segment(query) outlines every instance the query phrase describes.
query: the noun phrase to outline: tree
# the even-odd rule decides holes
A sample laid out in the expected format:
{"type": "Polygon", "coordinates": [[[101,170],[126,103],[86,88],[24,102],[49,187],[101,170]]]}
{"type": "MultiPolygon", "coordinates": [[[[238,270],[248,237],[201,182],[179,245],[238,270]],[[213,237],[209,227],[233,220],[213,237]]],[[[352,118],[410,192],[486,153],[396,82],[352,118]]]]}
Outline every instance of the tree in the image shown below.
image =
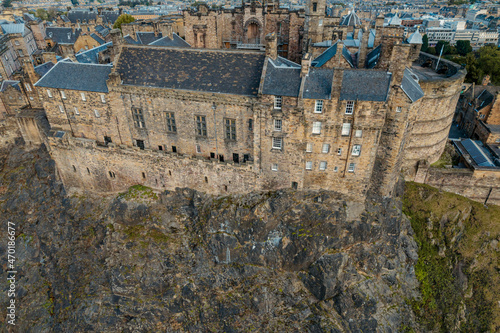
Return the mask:
{"type": "Polygon", "coordinates": [[[429,46],[428,41],[428,37],[426,33],[424,36],[423,34],[422,40],[422,44],[421,51],[424,52],[428,52],[429,46]]]}
{"type": "Polygon", "coordinates": [[[115,22],[113,26],[114,29],[120,29],[121,31],[121,25],[124,24],[130,23],[135,21],[135,19],[132,15],[128,14],[121,14],[115,22]]]}
{"type": "Polygon", "coordinates": [[[4,0],[3,3],[2,2],[4,8],[12,7],[12,3],[11,5],[12,0],[4,0]]]}
{"type": "Polygon", "coordinates": [[[48,13],[45,9],[41,8],[39,9],[37,9],[36,12],[35,16],[39,18],[43,21],[47,21],[48,19],[48,13]]]}
{"type": "Polygon", "coordinates": [[[456,49],[457,53],[463,56],[466,56],[467,54],[472,52],[472,48],[470,44],[470,41],[466,41],[458,40],[456,44],[456,49]]]}

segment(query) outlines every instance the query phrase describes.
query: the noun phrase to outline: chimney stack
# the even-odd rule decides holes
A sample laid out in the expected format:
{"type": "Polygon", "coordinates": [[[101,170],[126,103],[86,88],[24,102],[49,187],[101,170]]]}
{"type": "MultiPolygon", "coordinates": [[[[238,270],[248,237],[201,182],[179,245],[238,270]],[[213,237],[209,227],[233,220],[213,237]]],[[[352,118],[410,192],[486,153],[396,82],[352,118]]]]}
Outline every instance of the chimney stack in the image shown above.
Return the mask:
{"type": "Polygon", "coordinates": [[[274,60],[277,59],[277,38],[275,33],[274,32],[269,34],[265,37],[266,43],[266,56],[274,60]]]}
{"type": "Polygon", "coordinates": [[[307,75],[308,74],[311,63],[311,57],[309,53],[306,53],[302,59],[301,64],[301,70],[300,77],[303,77],[307,75]]]}

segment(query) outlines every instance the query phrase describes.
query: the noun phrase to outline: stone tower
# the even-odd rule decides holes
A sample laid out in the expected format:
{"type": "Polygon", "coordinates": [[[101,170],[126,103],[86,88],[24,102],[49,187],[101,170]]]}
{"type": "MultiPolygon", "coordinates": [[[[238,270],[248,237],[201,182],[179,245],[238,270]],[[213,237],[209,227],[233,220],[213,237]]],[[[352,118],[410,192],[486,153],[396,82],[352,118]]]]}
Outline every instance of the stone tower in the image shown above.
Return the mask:
{"type": "Polygon", "coordinates": [[[325,16],[326,4],[326,0],[309,0],[305,9],[306,13],[305,26],[305,31],[303,43],[303,54],[307,53],[307,50],[310,44],[315,43],[321,42],[323,39],[323,24],[325,16]]]}

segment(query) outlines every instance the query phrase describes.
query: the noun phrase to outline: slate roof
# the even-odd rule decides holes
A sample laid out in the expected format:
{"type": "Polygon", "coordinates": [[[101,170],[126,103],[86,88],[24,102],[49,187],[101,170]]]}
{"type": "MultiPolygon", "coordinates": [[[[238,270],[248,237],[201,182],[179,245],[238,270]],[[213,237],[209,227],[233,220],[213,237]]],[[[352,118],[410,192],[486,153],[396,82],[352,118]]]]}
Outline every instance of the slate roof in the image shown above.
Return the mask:
{"type": "Polygon", "coordinates": [[[21,23],[13,23],[9,24],[2,24],[1,27],[4,34],[14,34],[19,33],[23,35],[21,36],[25,36],[27,32],[27,29],[25,29],[25,25],[21,23]]]}
{"type": "Polygon", "coordinates": [[[270,95],[298,97],[301,83],[300,71],[301,73],[301,66],[286,59],[279,56],[276,60],[269,59],[267,65],[262,94],[270,95]]]}
{"type": "Polygon", "coordinates": [[[34,67],[35,72],[42,77],[53,67],[54,67],[54,63],[52,62],[47,62],[38,66],[34,67]]]}
{"type": "Polygon", "coordinates": [[[95,40],[101,45],[105,44],[106,42],[104,40],[94,33],[93,32],[90,36],[95,40]]]}
{"type": "Polygon", "coordinates": [[[424,93],[419,84],[415,74],[412,73],[409,69],[405,69],[402,81],[401,88],[410,99],[413,103],[414,102],[418,100],[424,96],[424,93]]]}
{"type": "Polygon", "coordinates": [[[368,53],[366,63],[366,68],[371,69],[375,67],[380,57],[381,53],[381,44],[374,49],[368,53]]]}
{"type": "Polygon", "coordinates": [[[33,15],[34,14],[27,13],[23,13],[23,16],[26,21],[32,21],[41,22],[41,20],[33,15]]]}
{"type": "Polygon", "coordinates": [[[101,25],[96,25],[95,27],[95,31],[101,35],[102,37],[106,37],[109,33],[109,29],[104,27],[101,25]]]}
{"type": "Polygon", "coordinates": [[[160,48],[132,46],[124,46],[117,65],[116,70],[120,74],[124,85],[143,86],[230,94],[245,95],[257,95],[264,63],[265,55],[259,52],[226,51],[218,50],[196,50],[188,48],[160,48]]]}
{"type": "Polygon", "coordinates": [[[414,33],[409,36],[407,42],[410,44],[423,44],[423,41],[422,36],[420,33],[419,28],[417,28],[417,29],[414,33]]]}
{"type": "Polygon", "coordinates": [[[331,99],[331,94],[332,85],[334,70],[330,69],[317,68],[311,67],[307,76],[305,80],[304,88],[302,97],[306,99],[331,99]]]}
{"type": "Polygon", "coordinates": [[[320,67],[322,66],[337,54],[337,43],[336,43],[330,47],[326,50],[324,52],[311,62],[312,67],[320,67]]]}
{"type": "Polygon", "coordinates": [[[357,26],[361,24],[361,21],[358,15],[356,14],[354,8],[348,15],[344,16],[340,24],[342,26],[357,26]]]}
{"type": "Polygon", "coordinates": [[[112,66],[108,65],[84,64],[70,62],[64,61],[60,61],[39,80],[34,86],[41,87],[76,90],[82,91],[101,92],[107,93],[108,90],[106,82],[111,71],[112,66]]]}
{"type": "Polygon", "coordinates": [[[84,10],[72,10],[68,12],[67,16],[71,23],[77,23],[78,21],[81,23],[87,23],[91,20],[96,20],[98,14],[94,11],[84,10]]]}
{"type": "Polygon", "coordinates": [[[79,53],[75,55],[76,60],[80,63],[94,64],[98,64],[99,63],[98,58],[99,53],[107,49],[107,48],[112,46],[112,42],[109,42],[102,45],[98,46],[86,51],[79,53]]]}
{"type": "Polygon", "coordinates": [[[344,70],[342,85],[340,96],[340,100],[381,101],[386,101],[389,91],[392,74],[384,71],[359,69],[344,70]]]}
{"type": "Polygon", "coordinates": [[[134,40],[130,35],[127,35],[123,37],[125,41],[127,44],[131,44],[135,45],[140,44],[140,43],[134,40]]]}
{"type": "Polygon", "coordinates": [[[495,166],[493,162],[489,157],[482,149],[479,145],[480,141],[474,141],[470,139],[465,139],[460,142],[467,152],[478,166],[484,166],[488,167],[495,166]]]}
{"type": "Polygon", "coordinates": [[[186,41],[177,35],[177,34],[173,33],[173,37],[172,39],[167,36],[158,39],[148,45],[158,46],[169,47],[192,47],[186,41]]]}
{"type": "Polygon", "coordinates": [[[64,22],[70,22],[70,21],[66,15],[60,15],[61,20],[64,22]]]}
{"type": "Polygon", "coordinates": [[[489,90],[484,89],[481,93],[477,98],[477,101],[476,106],[477,104],[476,110],[478,110],[478,111],[489,105],[494,101],[495,97],[493,94],[488,91],[489,90]]]}
{"type": "Polygon", "coordinates": [[[342,54],[351,67],[355,67],[354,65],[352,56],[348,49],[345,46],[342,50],[342,54]]]}
{"type": "Polygon", "coordinates": [[[1,82],[0,88],[0,92],[4,92],[9,86],[11,86],[20,91],[20,89],[19,85],[20,81],[9,80],[5,80],[1,82]]]}
{"type": "Polygon", "coordinates": [[[72,28],[60,27],[46,27],[46,34],[47,38],[51,39],[55,42],[59,44],[74,44],[78,38],[81,32],[81,29],[76,29],[73,33],[72,28]]]}
{"type": "Polygon", "coordinates": [[[120,15],[118,11],[102,11],[100,16],[103,18],[103,22],[110,25],[113,25],[120,15]]]}
{"type": "Polygon", "coordinates": [[[136,32],[137,40],[140,44],[142,44],[147,45],[157,40],[162,38],[162,34],[160,33],[158,33],[158,37],[157,35],[156,37],[154,32],[136,32]]]}

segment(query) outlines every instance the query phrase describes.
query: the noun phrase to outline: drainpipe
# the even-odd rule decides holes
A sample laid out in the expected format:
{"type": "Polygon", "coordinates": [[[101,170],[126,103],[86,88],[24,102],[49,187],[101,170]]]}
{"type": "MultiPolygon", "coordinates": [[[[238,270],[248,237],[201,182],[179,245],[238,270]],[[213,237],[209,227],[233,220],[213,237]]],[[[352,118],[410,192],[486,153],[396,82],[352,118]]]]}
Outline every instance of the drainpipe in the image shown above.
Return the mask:
{"type": "Polygon", "coordinates": [[[213,102],[212,109],[213,109],[214,117],[214,122],[215,136],[216,154],[216,158],[221,159],[219,158],[218,149],[218,143],[217,132],[216,115],[216,111],[217,107],[215,103],[216,102],[213,102]]]}

